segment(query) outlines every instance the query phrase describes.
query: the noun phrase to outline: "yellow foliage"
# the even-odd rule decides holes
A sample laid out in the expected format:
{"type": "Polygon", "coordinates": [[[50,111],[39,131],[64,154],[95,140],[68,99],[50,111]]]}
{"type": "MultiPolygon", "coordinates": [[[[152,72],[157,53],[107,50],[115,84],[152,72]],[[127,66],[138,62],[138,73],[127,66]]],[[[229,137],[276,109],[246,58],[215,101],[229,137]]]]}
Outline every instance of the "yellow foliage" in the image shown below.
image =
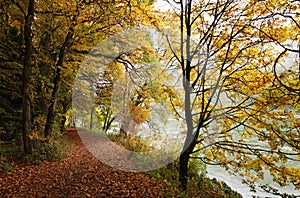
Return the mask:
{"type": "Polygon", "coordinates": [[[32,134],[28,136],[30,137],[29,138],[32,140],[37,141],[42,141],[46,139],[42,136],[40,136],[40,134],[38,132],[34,131],[30,133],[32,134]]]}
{"type": "Polygon", "coordinates": [[[130,111],[130,115],[133,120],[138,124],[142,124],[144,122],[148,119],[150,118],[150,114],[149,110],[144,107],[138,106],[131,106],[130,111]]]}

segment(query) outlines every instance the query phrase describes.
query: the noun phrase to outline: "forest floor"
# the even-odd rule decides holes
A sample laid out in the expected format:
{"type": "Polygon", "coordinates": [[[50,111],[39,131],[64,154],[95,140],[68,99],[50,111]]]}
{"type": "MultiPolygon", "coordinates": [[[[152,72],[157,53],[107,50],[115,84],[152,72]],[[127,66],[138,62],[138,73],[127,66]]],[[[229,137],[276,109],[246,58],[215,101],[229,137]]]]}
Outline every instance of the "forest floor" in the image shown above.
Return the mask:
{"type": "MultiPolygon", "coordinates": [[[[0,197],[83,197],[162,197],[162,187],[161,182],[143,173],[131,172],[123,171],[115,169],[103,163],[95,157],[88,150],[82,142],[76,130],[74,129],[68,129],[68,138],[72,143],[71,147],[66,157],[60,162],[44,162],[41,166],[33,165],[18,164],[14,165],[12,170],[5,173],[0,174],[0,197]]],[[[103,153],[108,153],[108,155],[114,158],[113,153],[109,145],[105,146],[103,141],[102,147],[108,149],[103,153]]]]}

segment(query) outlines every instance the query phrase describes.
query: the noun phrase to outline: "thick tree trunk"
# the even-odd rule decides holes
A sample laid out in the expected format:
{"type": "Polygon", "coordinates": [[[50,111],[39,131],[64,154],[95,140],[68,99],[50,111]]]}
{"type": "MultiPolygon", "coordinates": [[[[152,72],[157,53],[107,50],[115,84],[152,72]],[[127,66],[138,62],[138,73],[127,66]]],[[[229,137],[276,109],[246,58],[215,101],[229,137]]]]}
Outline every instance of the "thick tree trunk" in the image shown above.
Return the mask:
{"type": "Polygon", "coordinates": [[[24,33],[25,45],[24,63],[22,73],[23,80],[22,93],[22,120],[23,140],[24,150],[25,154],[31,154],[32,152],[32,147],[31,142],[29,137],[31,133],[31,114],[30,85],[31,66],[32,52],[33,54],[32,38],[31,34],[32,30],[31,29],[34,18],[34,0],[29,0],[29,4],[27,14],[25,17],[24,33]]]}
{"type": "Polygon", "coordinates": [[[53,129],[53,126],[56,114],[56,106],[58,99],[59,92],[61,85],[63,75],[62,74],[63,65],[65,58],[67,48],[70,46],[70,42],[73,36],[74,32],[74,27],[70,27],[68,33],[62,46],[61,46],[59,54],[58,61],[56,65],[56,75],[54,79],[54,87],[52,92],[50,104],[48,108],[47,118],[45,127],[44,132],[44,136],[48,142],[51,138],[53,129]]]}

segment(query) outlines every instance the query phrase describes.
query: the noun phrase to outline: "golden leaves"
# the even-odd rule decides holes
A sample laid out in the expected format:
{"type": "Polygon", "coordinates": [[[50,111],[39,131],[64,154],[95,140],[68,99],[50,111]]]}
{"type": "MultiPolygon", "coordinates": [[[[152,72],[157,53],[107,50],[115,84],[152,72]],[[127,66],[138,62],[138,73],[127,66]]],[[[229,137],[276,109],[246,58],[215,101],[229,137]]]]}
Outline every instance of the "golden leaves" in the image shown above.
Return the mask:
{"type": "Polygon", "coordinates": [[[131,106],[130,109],[130,115],[133,120],[138,124],[142,124],[144,122],[149,118],[150,118],[150,114],[149,109],[145,108],[146,107],[136,106],[131,106]]]}

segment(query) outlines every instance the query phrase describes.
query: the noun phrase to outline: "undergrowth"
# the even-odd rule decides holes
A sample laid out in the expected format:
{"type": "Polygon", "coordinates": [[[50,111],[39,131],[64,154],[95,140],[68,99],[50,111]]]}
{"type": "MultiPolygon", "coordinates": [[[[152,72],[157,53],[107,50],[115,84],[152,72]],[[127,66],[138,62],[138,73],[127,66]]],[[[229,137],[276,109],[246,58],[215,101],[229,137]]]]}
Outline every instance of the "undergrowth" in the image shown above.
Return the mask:
{"type": "Polygon", "coordinates": [[[54,136],[50,142],[43,142],[41,141],[35,142],[33,153],[24,157],[25,163],[30,164],[35,164],[39,165],[43,163],[44,161],[53,162],[61,161],[64,158],[68,151],[71,144],[65,137],[61,136],[54,136]]]}
{"type": "Polygon", "coordinates": [[[14,142],[9,142],[0,144],[0,172],[3,172],[11,170],[14,164],[25,163],[23,164],[32,165],[30,164],[41,165],[45,161],[53,162],[62,160],[65,156],[70,147],[71,143],[63,135],[58,132],[54,132],[51,141],[47,142],[42,140],[44,138],[36,138],[32,140],[32,145],[33,147],[32,154],[28,155],[24,155],[23,147],[22,144],[14,142]]]}
{"type": "MultiPolygon", "coordinates": [[[[206,165],[199,160],[191,158],[189,162],[188,190],[185,192],[181,191],[180,184],[178,181],[179,171],[179,161],[177,160],[172,163],[158,169],[146,172],[147,174],[160,180],[163,184],[163,189],[164,197],[193,198],[212,198],[210,197],[218,198],[222,198],[226,197],[231,198],[241,198],[242,196],[236,192],[231,189],[225,182],[219,182],[215,179],[209,179],[206,175],[206,165]]],[[[125,147],[129,150],[138,152],[142,152],[151,151],[151,147],[148,141],[134,136],[130,136],[124,137],[118,134],[108,134],[109,140],[117,142],[125,147]]]]}
{"type": "MultiPolygon", "coordinates": [[[[189,198],[212,198],[210,197],[219,198],[241,198],[242,196],[236,192],[231,189],[225,182],[220,182],[215,179],[209,179],[206,174],[206,165],[199,160],[191,158],[189,162],[189,166],[188,168],[189,172],[188,177],[188,190],[185,192],[181,190],[179,180],[178,182],[179,170],[179,161],[177,160],[172,163],[158,169],[146,172],[147,174],[160,180],[163,184],[163,189],[164,197],[189,198]]],[[[152,149],[148,141],[134,136],[129,136],[125,137],[118,134],[107,134],[108,138],[112,141],[116,142],[122,145],[129,150],[139,152],[144,152],[151,151],[152,149]]]]}
{"type": "Polygon", "coordinates": [[[0,172],[7,171],[11,170],[13,168],[11,167],[13,163],[10,162],[15,161],[12,159],[20,158],[22,154],[22,148],[21,146],[16,144],[17,143],[4,143],[0,144],[0,172]]]}
{"type": "Polygon", "coordinates": [[[241,198],[242,196],[236,192],[231,189],[225,182],[219,182],[215,179],[211,179],[207,178],[205,165],[196,160],[190,160],[189,167],[188,186],[188,190],[185,192],[181,190],[180,185],[178,181],[179,169],[179,164],[178,160],[170,164],[159,169],[147,172],[147,174],[160,180],[163,184],[163,189],[164,197],[171,198],[171,197],[186,198],[213,198],[211,197],[218,198],[241,198]]]}

